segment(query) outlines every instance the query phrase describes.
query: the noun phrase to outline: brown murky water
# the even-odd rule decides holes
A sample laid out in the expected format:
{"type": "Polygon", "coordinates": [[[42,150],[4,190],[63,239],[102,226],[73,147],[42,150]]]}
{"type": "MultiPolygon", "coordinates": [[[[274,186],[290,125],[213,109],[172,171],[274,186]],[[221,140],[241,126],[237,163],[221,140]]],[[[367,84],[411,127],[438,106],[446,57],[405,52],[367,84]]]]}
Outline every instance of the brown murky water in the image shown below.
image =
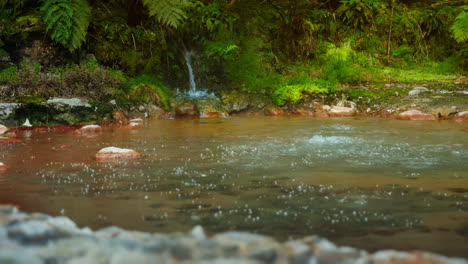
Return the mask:
{"type": "Polygon", "coordinates": [[[72,132],[48,131],[26,131],[17,133],[24,143],[1,145],[0,161],[13,168],[0,176],[0,203],[14,203],[24,210],[69,216],[81,226],[89,226],[95,229],[110,225],[136,230],[155,232],[187,231],[199,223],[210,233],[234,229],[271,235],[281,240],[316,234],[324,236],[339,244],[353,246],[371,250],[390,248],[408,250],[417,249],[428,250],[452,256],[468,257],[468,133],[463,131],[463,124],[451,122],[413,122],[368,118],[330,119],[279,118],[232,118],[215,120],[151,120],[143,128],[135,130],[111,129],[93,137],[74,136],[72,132]],[[134,149],[145,155],[141,160],[116,163],[98,163],[92,159],[98,150],[109,145],[134,149]]]}

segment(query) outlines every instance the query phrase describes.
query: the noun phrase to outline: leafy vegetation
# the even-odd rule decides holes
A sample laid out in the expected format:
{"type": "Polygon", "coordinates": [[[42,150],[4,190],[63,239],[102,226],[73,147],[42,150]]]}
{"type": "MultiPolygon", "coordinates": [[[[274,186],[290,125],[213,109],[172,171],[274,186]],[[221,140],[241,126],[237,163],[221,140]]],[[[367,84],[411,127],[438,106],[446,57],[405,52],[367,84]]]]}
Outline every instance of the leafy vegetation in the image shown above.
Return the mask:
{"type": "Polygon", "coordinates": [[[131,79],[127,82],[125,86],[126,88],[125,93],[127,101],[135,103],[155,103],[160,106],[167,110],[171,109],[170,108],[170,91],[157,77],[150,75],[140,75],[136,77],[131,79]]]}
{"type": "Polygon", "coordinates": [[[40,10],[44,13],[43,19],[46,25],[46,29],[51,32],[51,39],[62,45],[72,51],[73,51],[80,47],[85,39],[90,18],[91,10],[86,0],[45,0],[40,10]]]}
{"type": "Polygon", "coordinates": [[[193,68],[202,85],[217,92],[227,89],[270,96],[276,104],[298,103],[308,94],[321,92],[332,93],[344,87],[364,83],[387,82],[420,82],[429,80],[448,81],[451,75],[463,73],[467,70],[467,6],[463,0],[339,0],[327,1],[281,0],[256,1],[242,0],[95,0],[0,0],[0,82],[8,86],[4,94],[84,95],[86,90],[97,91],[90,96],[98,98],[115,97],[127,102],[155,102],[168,109],[171,91],[167,87],[188,88],[188,71],[183,56],[189,51],[194,51],[193,68]],[[94,66],[88,61],[89,54],[95,57],[94,66]],[[38,60],[40,56],[56,57],[46,60],[38,60]],[[23,57],[27,57],[31,61],[22,64],[23,57]]]}
{"type": "Polygon", "coordinates": [[[463,11],[457,16],[455,21],[453,25],[452,25],[450,29],[453,35],[453,36],[457,42],[464,42],[468,40],[468,6],[465,6],[463,11]]]}

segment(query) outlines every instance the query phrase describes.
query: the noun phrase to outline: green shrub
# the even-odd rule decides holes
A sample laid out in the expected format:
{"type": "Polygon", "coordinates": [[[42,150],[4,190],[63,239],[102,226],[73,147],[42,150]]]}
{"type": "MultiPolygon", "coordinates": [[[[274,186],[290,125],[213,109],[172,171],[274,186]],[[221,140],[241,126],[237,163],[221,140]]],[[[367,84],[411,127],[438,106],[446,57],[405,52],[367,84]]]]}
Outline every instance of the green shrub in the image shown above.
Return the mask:
{"type": "Polygon", "coordinates": [[[362,67],[359,64],[355,63],[356,53],[350,48],[346,45],[338,48],[331,44],[326,53],[322,58],[325,63],[323,69],[324,79],[330,82],[335,84],[339,82],[346,83],[355,83],[361,80],[362,67]]]}
{"type": "Polygon", "coordinates": [[[17,76],[18,69],[16,66],[12,66],[10,67],[9,67],[0,71],[0,84],[9,84],[16,80],[17,76]]]}
{"type": "Polygon", "coordinates": [[[128,102],[129,101],[135,103],[155,103],[162,107],[166,110],[170,110],[170,100],[171,100],[169,88],[162,83],[158,77],[150,75],[140,75],[136,77],[129,80],[125,86],[125,90],[122,94],[128,102]]]}
{"type": "Polygon", "coordinates": [[[89,61],[85,63],[77,65],[72,65],[65,68],[56,70],[56,78],[60,78],[62,82],[61,89],[57,91],[58,94],[68,96],[81,96],[91,98],[98,101],[105,100],[113,96],[115,91],[122,88],[126,80],[122,75],[116,76],[115,71],[99,66],[92,61],[89,61]]]}
{"type": "Polygon", "coordinates": [[[227,79],[233,83],[235,87],[247,92],[250,92],[262,94],[268,94],[276,88],[280,86],[281,80],[282,77],[273,69],[271,61],[273,60],[273,54],[264,51],[260,51],[258,47],[261,45],[261,41],[248,39],[244,45],[239,49],[235,48],[237,56],[232,56],[227,60],[225,61],[226,75],[227,79]]]}
{"type": "Polygon", "coordinates": [[[329,92],[333,90],[333,84],[327,81],[318,79],[314,80],[308,78],[304,78],[304,76],[299,76],[291,79],[289,83],[275,90],[272,95],[272,99],[275,104],[281,106],[288,102],[292,104],[296,104],[299,103],[305,94],[321,93],[325,93],[329,92]]]}
{"type": "Polygon", "coordinates": [[[19,97],[30,96],[36,96],[46,98],[55,96],[78,97],[85,97],[99,101],[106,100],[113,96],[115,90],[122,90],[123,86],[126,81],[125,77],[120,71],[111,70],[98,65],[91,61],[81,64],[76,64],[53,68],[44,71],[39,64],[34,63],[24,60],[18,69],[14,66],[6,69],[0,72],[0,83],[4,84],[8,87],[2,93],[2,95],[19,97]]]}
{"type": "Polygon", "coordinates": [[[452,56],[447,58],[442,62],[436,66],[435,71],[440,74],[451,74],[460,72],[463,68],[463,61],[456,57],[452,56]]]}

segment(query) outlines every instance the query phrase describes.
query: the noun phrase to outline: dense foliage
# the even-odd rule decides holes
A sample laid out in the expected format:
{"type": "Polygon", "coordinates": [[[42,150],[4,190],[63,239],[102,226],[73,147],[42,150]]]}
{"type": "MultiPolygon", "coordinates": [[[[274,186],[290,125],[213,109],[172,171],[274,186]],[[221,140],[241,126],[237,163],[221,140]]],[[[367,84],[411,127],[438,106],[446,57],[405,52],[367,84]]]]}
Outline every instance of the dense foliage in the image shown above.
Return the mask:
{"type": "MultiPolygon", "coordinates": [[[[145,74],[159,80],[145,85],[160,94],[170,93],[157,87],[165,87],[161,81],[174,88],[188,87],[187,69],[183,56],[188,52],[194,52],[193,67],[201,83],[214,90],[227,88],[271,95],[277,104],[297,103],[303,94],[319,92],[333,92],[339,85],[365,82],[384,66],[401,68],[438,63],[434,70],[439,73],[456,73],[467,69],[467,53],[466,42],[468,38],[468,10],[463,0],[347,0],[318,1],[302,0],[272,0],[260,1],[238,0],[88,0],[0,0],[0,57],[9,59],[0,60],[0,67],[10,72],[21,67],[21,61],[25,56],[40,64],[39,71],[43,73],[68,64],[79,64],[89,54],[93,54],[100,65],[121,70],[129,77],[145,74]],[[31,42],[48,40],[54,50],[45,48],[28,56],[23,51],[31,47],[31,42]]],[[[161,104],[167,105],[166,95],[159,98],[161,104]]],[[[125,89],[114,94],[132,91],[125,89]]]]}

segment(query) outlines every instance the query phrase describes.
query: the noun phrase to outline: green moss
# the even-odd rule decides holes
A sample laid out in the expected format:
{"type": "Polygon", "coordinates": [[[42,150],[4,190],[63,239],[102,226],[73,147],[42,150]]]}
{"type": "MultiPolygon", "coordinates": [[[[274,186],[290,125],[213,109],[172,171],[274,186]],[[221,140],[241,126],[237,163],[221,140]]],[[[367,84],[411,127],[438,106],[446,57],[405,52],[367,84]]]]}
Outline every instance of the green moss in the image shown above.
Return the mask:
{"type": "Polygon", "coordinates": [[[9,67],[0,71],[0,84],[9,84],[13,82],[13,81],[17,79],[18,68],[16,66],[13,66],[9,67]]]}
{"type": "Polygon", "coordinates": [[[286,85],[274,91],[272,95],[272,99],[275,104],[280,106],[288,102],[295,104],[299,103],[302,98],[303,98],[304,94],[321,93],[325,93],[330,91],[331,84],[325,81],[321,80],[317,80],[314,82],[299,84],[292,84],[286,85]]]}
{"type": "Polygon", "coordinates": [[[162,107],[166,110],[170,110],[171,106],[170,105],[171,97],[169,88],[162,83],[158,77],[151,75],[140,75],[136,77],[129,80],[125,86],[125,91],[117,91],[117,98],[121,104],[135,103],[155,103],[162,107]]]}
{"type": "Polygon", "coordinates": [[[349,98],[353,100],[357,100],[365,98],[375,101],[377,100],[381,102],[383,102],[389,100],[389,99],[404,96],[406,96],[411,88],[392,88],[388,89],[383,89],[361,90],[349,90],[343,91],[349,98]]]}
{"type": "Polygon", "coordinates": [[[38,95],[25,95],[17,98],[17,100],[19,103],[30,104],[38,104],[42,102],[46,101],[46,98],[42,97],[38,95]]]}

